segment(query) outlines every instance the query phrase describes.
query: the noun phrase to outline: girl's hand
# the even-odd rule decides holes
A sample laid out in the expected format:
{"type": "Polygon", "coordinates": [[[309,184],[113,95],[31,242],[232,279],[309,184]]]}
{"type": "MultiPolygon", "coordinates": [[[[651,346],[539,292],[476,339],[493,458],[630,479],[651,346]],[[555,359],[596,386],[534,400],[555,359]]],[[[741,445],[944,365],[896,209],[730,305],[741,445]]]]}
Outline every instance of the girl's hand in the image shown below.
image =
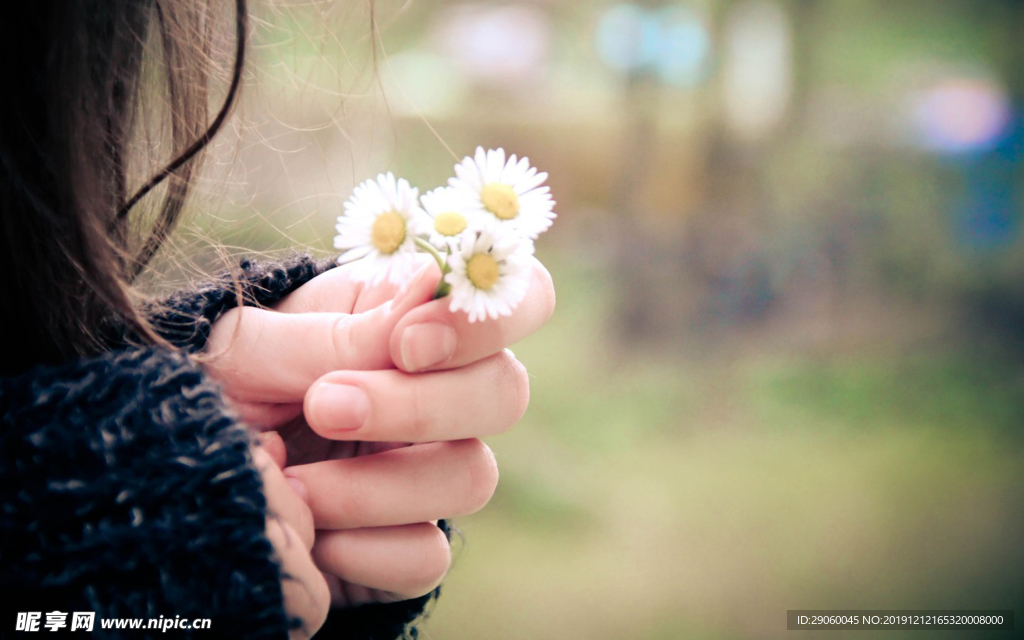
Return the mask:
{"type": "Polygon", "coordinates": [[[398,370],[408,372],[450,370],[485,359],[537,330],[552,314],[556,298],[550,275],[536,259],[528,294],[510,317],[469,324],[466,314],[448,312],[449,299],[431,301],[434,287],[441,276],[438,266],[423,254],[424,267],[400,289],[386,282],[372,288],[352,281],[344,266],[318,276],[281,301],[273,311],[251,307],[231,309],[214,324],[208,344],[208,371],[224,385],[224,392],[248,424],[261,430],[277,429],[301,415],[306,392],[317,379],[330,372],[398,370]]]}
{"type": "Polygon", "coordinates": [[[263,436],[263,446],[252,448],[254,462],[262,477],[267,504],[266,535],[273,546],[281,567],[283,596],[286,616],[301,619],[302,625],[289,633],[291,640],[311,638],[324,622],[330,607],[331,597],[325,578],[315,565],[310,553],[314,540],[313,518],[309,508],[282,473],[285,453],[284,444],[279,435],[271,433],[263,436]]]}
{"type": "Polygon", "coordinates": [[[530,395],[525,369],[503,348],[539,328],[554,310],[554,293],[549,274],[536,262],[530,291],[511,317],[470,325],[465,314],[448,312],[448,300],[430,301],[440,273],[432,262],[400,290],[388,284],[370,288],[351,282],[344,268],[332,270],[303,286],[271,311],[248,308],[232,311],[214,326],[210,352],[221,355],[208,366],[251,425],[279,430],[288,447],[289,474],[303,486],[318,532],[312,556],[329,578],[334,605],[389,601],[419,596],[432,590],[446,573],[450,554],[447,541],[432,521],[474,512],[489,501],[498,477],[493,455],[476,437],[501,432],[519,421],[530,395]]]}

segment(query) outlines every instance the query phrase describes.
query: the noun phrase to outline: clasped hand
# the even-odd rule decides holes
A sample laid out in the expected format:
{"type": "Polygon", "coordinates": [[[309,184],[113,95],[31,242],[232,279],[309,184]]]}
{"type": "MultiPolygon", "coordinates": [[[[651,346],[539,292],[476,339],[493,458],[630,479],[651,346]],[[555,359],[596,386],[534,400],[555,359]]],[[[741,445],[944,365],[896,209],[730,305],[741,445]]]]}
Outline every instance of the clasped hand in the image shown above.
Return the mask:
{"type": "Polygon", "coordinates": [[[493,453],[477,438],[506,431],[522,417],[530,396],[526,370],[505,347],[542,327],[553,312],[555,301],[551,276],[536,260],[529,293],[511,317],[471,324],[464,313],[448,311],[448,299],[430,300],[441,273],[432,261],[401,287],[386,283],[371,287],[353,281],[345,266],[328,271],[299,288],[271,310],[241,307],[226,314],[212,327],[207,368],[247,423],[263,432],[263,446],[253,451],[263,476],[268,505],[268,534],[288,579],[282,582],[287,612],[305,621],[296,637],[317,631],[330,607],[408,599],[431,592],[446,574],[450,560],[450,546],[435,521],[476,512],[489,501],[499,478],[493,453]]]}

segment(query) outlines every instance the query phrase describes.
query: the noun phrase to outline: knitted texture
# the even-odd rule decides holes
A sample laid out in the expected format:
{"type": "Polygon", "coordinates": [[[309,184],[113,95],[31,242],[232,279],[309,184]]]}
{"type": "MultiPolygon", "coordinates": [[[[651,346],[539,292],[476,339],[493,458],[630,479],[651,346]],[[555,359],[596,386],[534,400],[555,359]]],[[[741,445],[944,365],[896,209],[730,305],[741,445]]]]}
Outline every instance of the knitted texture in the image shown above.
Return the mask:
{"type": "MultiPolygon", "coordinates": [[[[194,632],[196,637],[284,638],[288,629],[279,586],[281,577],[264,532],[265,505],[260,478],[248,454],[249,436],[228,411],[217,386],[184,356],[160,350],[131,347],[139,338],[113,323],[102,329],[113,352],[0,381],[0,562],[0,638],[18,611],[96,611],[98,620],[108,617],[155,618],[212,618],[212,630],[194,632]]],[[[296,255],[280,264],[244,260],[239,273],[222,275],[175,294],[149,310],[155,328],[169,342],[189,353],[202,351],[215,321],[241,301],[245,305],[270,307],[335,263],[296,255]]],[[[418,636],[413,624],[440,589],[423,597],[401,602],[332,610],[316,638],[360,638],[376,640],[418,636]]],[[[145,631],[100,630],[97,623],[95,638],[149,638],[145,631]]],[[[448,536],[447,523],[438,524],[448,536]]]]}
{"type": "Polygon", "coordinates": [[[0,567],[0,589],[4,597],[3,632],[11,631],[16,611],[95,611],[98,617],[92,638],[149,637],[145,631],[100,630],[99,621],[110,617],[212,619],[211,631],[176,632],[182,637],[287,638],[278,567],[265,534],[265,501],[260,477],[250,458],[248,433],[228,416],[216,386],[183,356],[158,350],[137,350],[110,354],[0,381],[0,567]]]}

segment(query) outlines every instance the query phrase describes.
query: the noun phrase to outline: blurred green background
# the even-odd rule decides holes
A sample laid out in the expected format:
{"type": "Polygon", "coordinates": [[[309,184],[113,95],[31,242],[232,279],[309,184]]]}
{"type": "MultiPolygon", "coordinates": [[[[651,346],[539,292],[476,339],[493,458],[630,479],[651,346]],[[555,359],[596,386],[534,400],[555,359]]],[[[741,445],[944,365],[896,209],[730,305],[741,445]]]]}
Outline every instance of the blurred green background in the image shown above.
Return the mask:
{"type": "MultiPolygon", "coordinates": [[[[1009,609],[1024,614],[1024,343],[1024,256],[1020,226],[1024,192],[1024,2],[1005,0],[653,0],[626,4],[545,0],[454,2],[359,3],[304,1],[255,4],[252,59],[234,136],[220,141],[183,245],[207,236],[241,252],[305,246],[328,253],[341,205],[356,182],[390,169],[426,190],[444,183],[457,159],[481,145],[527,156],[549,176],[560,219],[537,248],[556,281],[559,308],[547,328],[514,348],[533,376],[531,409],[516,430],[489,440],[502,468],[502,481],[490,507],[457,523],[464,533],[444,594],[423,631],[427,638],[785,638],[786,609],[1009,609]]],[[[847,638],[851,632],[800,633],[801,637],[847,638]]],[[[985,637],[985,633],[957,631],[927,637],[985,637]]],[[[921,637],[873,631],[864,638],[921,637]]]]}

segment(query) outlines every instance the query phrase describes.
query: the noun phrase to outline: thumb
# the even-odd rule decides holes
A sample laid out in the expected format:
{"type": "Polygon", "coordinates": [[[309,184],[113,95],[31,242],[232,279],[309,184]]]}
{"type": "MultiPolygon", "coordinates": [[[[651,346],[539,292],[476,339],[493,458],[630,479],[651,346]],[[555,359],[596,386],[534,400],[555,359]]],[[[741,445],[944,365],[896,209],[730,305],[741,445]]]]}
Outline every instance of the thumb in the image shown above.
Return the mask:
{"type": "Polygon", "coordinates": [[[377,370],[394,368],[389,349],[389,339],[399,320],[413,308],[431,299],[440,274],[437,264],[429,263],[409,280],[391,301],[368,311],[356,314],[330,313],[285,313],[249,307],[233,309],[215,323],[209,341],[211,357],[207,364],[209,372],[225,386],[225,393],[236,400],[281,403],[301,402],[308,387],[322,375],[335,370],[377,370]]]}

